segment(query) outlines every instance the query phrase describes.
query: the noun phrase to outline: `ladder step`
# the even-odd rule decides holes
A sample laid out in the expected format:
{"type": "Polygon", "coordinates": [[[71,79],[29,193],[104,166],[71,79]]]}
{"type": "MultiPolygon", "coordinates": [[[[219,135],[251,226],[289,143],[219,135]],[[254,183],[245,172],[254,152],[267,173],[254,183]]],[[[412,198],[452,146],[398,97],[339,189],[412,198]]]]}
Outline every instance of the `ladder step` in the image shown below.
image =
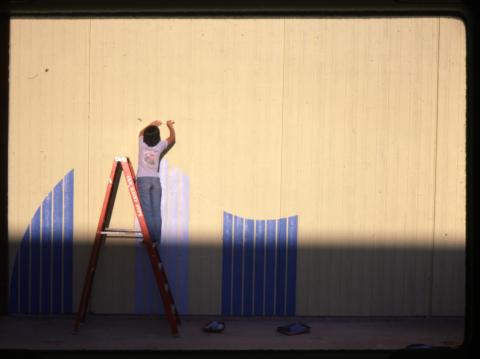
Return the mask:
{"type": "Polygon", "coordinates": [[[114,237],[118,237],[137,238],[142,238],[143,236],[142,232],[140,231],[131,230],[115,229],[106,228],[104,231],[100,231],[100,234],[109,236],[114,237]]]}
{"type": "Polygon", "coordinates": [[[105,231],[123,232],[130,233],[137,233],[142,232],[137,230],[131,229],[114,228],[105,228],[105,231]]]}

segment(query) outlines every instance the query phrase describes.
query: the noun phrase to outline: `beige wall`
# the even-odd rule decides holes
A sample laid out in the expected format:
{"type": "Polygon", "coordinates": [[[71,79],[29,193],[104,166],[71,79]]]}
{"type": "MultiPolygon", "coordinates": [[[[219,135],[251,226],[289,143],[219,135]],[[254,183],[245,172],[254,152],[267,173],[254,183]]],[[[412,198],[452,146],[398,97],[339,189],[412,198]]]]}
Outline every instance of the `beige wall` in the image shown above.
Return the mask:
{"type": "MultiPolygon", "coordinates": [[[[298,214],[297,315],[462,315],[464,306],[465,188],[465,33],[462,21],[453,18],[341,19],[92,19],[14,19],[11,23],[11,67],[9,157],[9,210],[10,256],[15,256],[19,239],[44,196],[68,170],[75,168],[75,235],[74,308],[77,303],[113,157],[126,154],[137,167],[137,132],[153,119],[175,120],[178,139],[167,160],[190,177],[190,217],[189,308],[192,314],[211,314],[220,312],[222,221],[223,210],[248,218],[267,219],[298,214]]],[[[100,261],[92,299],[92,310],[99,312],[130,312],[133,304],[134,248],[130,240],[109,239],[100,261]]],[[[121,183],[111,226],[133,226],[133,214],[125,186],[121,183]]]]}

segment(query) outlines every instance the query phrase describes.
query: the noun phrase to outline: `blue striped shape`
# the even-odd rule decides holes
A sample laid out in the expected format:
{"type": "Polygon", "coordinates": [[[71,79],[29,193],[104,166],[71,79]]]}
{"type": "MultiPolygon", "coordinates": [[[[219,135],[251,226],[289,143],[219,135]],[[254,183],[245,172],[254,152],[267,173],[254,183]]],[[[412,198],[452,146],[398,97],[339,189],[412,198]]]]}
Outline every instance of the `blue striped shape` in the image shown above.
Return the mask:
{"type": "Polygon", "coordinates": [[[232,239],[233,231],[233,216],[230,214],[224,212],[223,225],[223,246],[222,250],[223,252],[222,275],[222,313],[231,313],[231,281],[232,269],[231,265],[233,261],[232,249],[233,247],[233,237],[232,239]]]}
{"type": "MultiPolygon", "coordinates": [[[[166,160],[162,158],[159,175],[162,186],[161,211],[162,218],[161,241],[159,254],[165,269],[170,288],[179,314],[188,314],[188,238],[190,182],[188,177],[176,168],[169,167],[166,160]]],[[[164,314],[163,303],[153,273],[150,260],[140,237],[136,244],[135,283],[135,295],[134,312],[140,314],[164,314]]],[[[135,227],[139,231],[139,225],[136,219],[135,227]]]]}
{"type": "Polygon", "coordinates": [[[51,266],[52,234],[52,193],[49,193],[44,200],[42,204],[42,238],[41,245],[42,267],[42,313],[49,313],[51,309],[51,303],[52,273],[51,266]]]}
{"type": "Polygon", "coordinates": [[[286,267],[286,225],[287,221],[284,217],[277,222],[277,244],[276,271],[277,275],[276,282],[276,296],[275,311],[276,315],[283,315],[285,311],[285,296],[286,267]]]}
{"type": "Polygon", "coordinates": [[[190,183],[188,176],[181,176],[180,181],[181,188],[180,192],[183,194],[180,199],[178,213],[179,217],[178,222],[179,230],[178,245],[181,250],[177,252],[177,276],[176,280],[178,288],[178,293],[184,293],[184,295],[179,295],[175,300],[179,313],[188,313],[188,300],[187,296],[189,283],[188,278],[188,267],[189,259],[188,255],[189,251],[188,244],[189,231],[188,227],[189,223],[189,213],[190,197],[189,193],[190,183]]]}
{"type": "Polygon", "coordinates": [[[25,232],[16,255],[10,280],[9,307],[9,313],[40,313],[44,314],[55,313],[72,313],[73,250],[73,211],[74,173],[72,169],[54,188],[44,199],[35,212],[25,232]]]}
{"type": "Polygon", "coordinates": [[[243,218],[235,216],[234,219],[234,228],[233,251],[233,281],[232,304],[232,314],[238,316],[242,314],[242,288],[243,280],[242,276],[243,242],[243,218]]]}
{"type": "Polygon", "coordinates": [[[287,254],[287,272],[286,295],[286,316],[292,316],[295,314],[296,298],[296,278],[297,256],[297,231],[298,217],[294,216],[288,219],[288,231],[287,254]]]}
{"type": "Polygon", "coordinates": [[[266,246],[266,258],[265,281],[265,315],[270,316],[274,315],[275,293],[275,265],[276,245],[275,241],[276,233],[276,220],[268,220],[267,223],[266,246]]]}
{"type": "Polygon", "coordinates": [[[62,299],[62,234],[63,200],[63,180],[54,187],[53,194],[53,204],[54,202],[53,211],[53,260],[52,293],[52,313],[61,313],[62,309],[61,303],[62,299]]]}
{"type": "Polygon", "coordinates": [[[147,284],[146,291],[146,299],[145,303],[147,307],[145,308],[147,313],[158,314],[160,309],[160,295],[158,290],[156,284],[151,263],[144,248],[143,247],[145,256],[144,265],[145,271],[144,273],[147,284]]]}
{"type": "MultiPolygon", "coordinates": [[[[178,170],[170,167],[167,176],[167,181],[166,188],[168,188],[163,197],[166,197],[165,221],[163,221],[164,233],[162,237],[160,254],[164,264],[168,282],[175,299],[175,293],[179,294],[178,265],[179,254],[182,250],[179,245],[180,239],[178,229],[178,223],[179,219],[178,210],[180,197],[179,196],[179,180],[180,174],[178,170]]],[[[163,305],[159,297],[159,303],[161,306],[161,311],[163,314],[163,305]]]]}
{"type": "Polygon", "coordinates": [[[135,295],[134,312],[138,314],[147,314],[145,302],[146,298],[145,292],[146,282],[145,276],[142,274],[145,272],[144,267],[144,263],[145,251],[144,246],[140,241],[136,241],[136,247],[135,270],[135,295]]]}
{"type": "Polygon", "coordinates": [[[223,247],[222,270],[222,315],[265,316],[274,316],[295,315],[296,279],[297,231],[297,216],[272,220],[260,220],[246,219],[224,212],[223,217],[223,247]]]}
{"type": "Polygon", "coordinates": [[[245,242],[244,249],[245,247],[244,256],[244,286],[243,290],[244,292],[243,315],[248,316],[253,315],[253,271],[254,265],[253,261],[254,251],[254,221],[250,219],[245,219],[245,242]]]}
{"type": "Polygon", "coordinates": [[[32,218],[31,227],[31,263],[30,267],[31,303],[30,312],[34,314],[38,314],[40,310],[40,261],[41,257],[40,244],[40,214],[41,210],[39,207],[32,218]]]}
{"type": "Polygon", "coordinates": [[[63,221],[63,301],[63,307],[62,312],[67,313],[72,313],[72,293],[73,271],[73,230],[74,208],[73,210],[74,183],[73,170],[64,177],[64,192],[63,221]]]}
{"type": "Polygon", "coordinates": [[[21,242],[19,250],[20,254],[20,294],[20,306],[19,311],[22,313],[29,313],[30,311],[29,299],[30,299],[30,259],[30,226],[28,226],[21,242]]]}
{"type": "MultiPolygon", "coordinates": [[[[20,311],[19,308],[19,301],[18,303],[19,295],[19,269],[18,265],[15,265],[12,272],[11,280],[10,284],[9,301],[9,305],[8,309],[9,313],[17,313],[20,311]]],[[[18,262],[18,253],[15,259],[15,264],[19,263],[18,262]]]]}
{"type": "Polygon", "coordinates": [[[254,313],[257,317],[263,315],[264,311],[264,296],[265,260],[265,229],[266,221],[261,220],[257,220],[255,226],[255,242],[254,246],[255,250],[254,255],[254,270],[255,274],[254,283],[254,313]]]}

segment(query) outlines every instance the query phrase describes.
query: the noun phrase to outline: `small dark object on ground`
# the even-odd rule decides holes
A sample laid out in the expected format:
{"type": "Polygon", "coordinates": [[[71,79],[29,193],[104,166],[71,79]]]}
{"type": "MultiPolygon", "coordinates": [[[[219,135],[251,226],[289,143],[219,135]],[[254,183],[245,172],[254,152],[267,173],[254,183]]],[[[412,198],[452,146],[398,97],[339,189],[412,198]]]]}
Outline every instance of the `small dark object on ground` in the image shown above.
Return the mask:
{"type": "Polygon", "coordinates": [[[411,344],[405,347],[406,350],[453,350],[454,348],[447,346],[434,346],[426,344],[418,343],[414,343],[416,344],[411,344]]]}
{"type": "Polygon", "coordinates": [[[203,327],[203,331],[207,332],[211,332],[218,333],[223,331],[225,327],[225,326],[224,322],[212,321],[208,323],[203,327]]]}
{"type": "Polygon", "coordinates": [[[423,349],[432,349],[432,346],[425,344],[411,344],[404,348],[410,350],[423,349]]]}
{"type": "Polygon", "coordinates": [[[281,326],[277,327],[277,331],[283,334],[288,335],[294,335],[306,333],[310,332],[310,326],[307,325],[303,323],[293,323],[285,326],[281,326]]]}

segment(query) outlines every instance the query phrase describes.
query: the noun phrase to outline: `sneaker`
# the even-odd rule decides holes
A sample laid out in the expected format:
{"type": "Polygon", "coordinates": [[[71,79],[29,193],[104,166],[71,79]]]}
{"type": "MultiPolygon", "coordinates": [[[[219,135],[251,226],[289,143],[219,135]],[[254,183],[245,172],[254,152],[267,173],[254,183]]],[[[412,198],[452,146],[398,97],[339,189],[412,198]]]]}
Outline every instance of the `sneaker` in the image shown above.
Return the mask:
{"type": "Polygon", "coordinates": [[[225,326],[224,322],[212,321],[208,323],[203,327],[204,332],[205,331],[208,332],[214,332],[218,333],[223,331],[225,327],[225,326]]]}
{"type": "Polygon", "coordinates": [[[306,333],[310,332],[310,326],[307,325],[302,323],[291,323],[293,324],[278,327],[277,330],[279,332],[286,335],[294,335],[299,334],[306,333]]]}

